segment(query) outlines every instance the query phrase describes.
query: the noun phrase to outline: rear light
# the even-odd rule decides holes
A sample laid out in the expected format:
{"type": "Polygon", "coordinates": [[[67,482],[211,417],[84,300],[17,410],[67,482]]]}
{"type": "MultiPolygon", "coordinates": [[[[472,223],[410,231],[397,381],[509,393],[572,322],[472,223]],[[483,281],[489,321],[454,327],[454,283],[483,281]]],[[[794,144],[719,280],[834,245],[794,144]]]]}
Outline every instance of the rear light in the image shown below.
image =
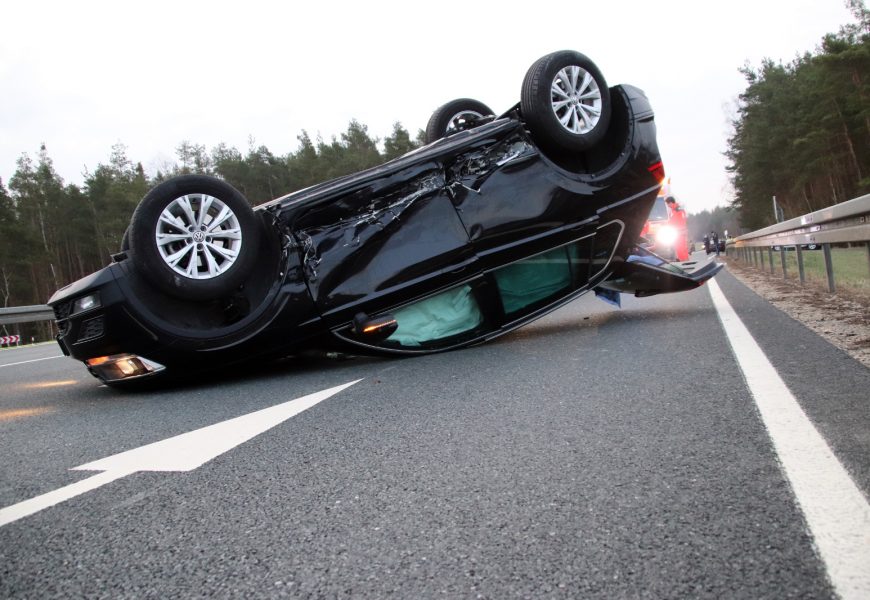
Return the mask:
{"type": "Polygon", "coordinates": [[[664,166],[662,160],[655,163],[648,167],[648,171],[652,174],[659,183],[663,183],[665,179],[665,171],[664,166]]]}

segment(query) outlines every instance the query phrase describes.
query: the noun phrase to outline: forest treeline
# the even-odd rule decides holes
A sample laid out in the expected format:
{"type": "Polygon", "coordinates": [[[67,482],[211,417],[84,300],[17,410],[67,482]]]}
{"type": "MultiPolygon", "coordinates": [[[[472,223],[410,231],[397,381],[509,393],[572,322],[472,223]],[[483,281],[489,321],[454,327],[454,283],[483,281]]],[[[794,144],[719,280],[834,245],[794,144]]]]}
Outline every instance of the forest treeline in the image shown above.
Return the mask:
{"type": "Polygon", "coordinates": [[[816,52],[805,54],[787,65],[766,60],[757,69],[747,65],[741,70],[747,81],[747,89],[740,96],[726,155],[730,162],[729,171],[734,190],[733,208],[738,212],[741,226],[748,231],[775,223],[772,202],[774,195],[787,220],[870,192],[870,13],[862,0],[848,0],[846,4],[857,22],[842,27],[838,33],[825,36],[816,52]]]}
{"type": "MultiPolygon", "coordinates": [[[[413,138],[399,122],[395,124],[391,133],[382,140],[370,135],[366,126],[354,120],[338,138],[313,140],[305,130],[298,137],[298,149],[284,156],[275,155],[265,146],[251,144],[246,153],[222,143],[208,151],[203,145],[183,141],[176,149],[177,161],[153,176],[146,174],[141,163],[131,161],[124,145],[119,143],[112,148],[107,162],[86,173],[82,185],[66,184],[55,170],[48,150],[43,144],[35,159],[24,153],[17,162],[16,170],[7,185],[0,181],[0,307],[44,304],[55,290],[106,265],[111,254],[118,252],[133,210],[151,187],[173,176],[190,173],[209,174],[228,181],[255,205],[326,180],[374,166],[401,155],[421,145],[423,131],[413,138]]],[[[0,333],[42,333],[39,326],[15,327],[15,332],[0,326],[0,333]]]]}

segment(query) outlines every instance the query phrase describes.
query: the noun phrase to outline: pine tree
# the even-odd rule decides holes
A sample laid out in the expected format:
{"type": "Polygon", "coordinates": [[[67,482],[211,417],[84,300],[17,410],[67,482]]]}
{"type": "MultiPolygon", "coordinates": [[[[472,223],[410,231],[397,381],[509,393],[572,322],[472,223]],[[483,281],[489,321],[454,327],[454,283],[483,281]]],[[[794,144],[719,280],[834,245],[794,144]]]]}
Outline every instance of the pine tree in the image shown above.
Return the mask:
{"type": "Polygon", "coordinates": [[[396,158],[420,146],[420,144],[411,140],[409,132],[402,126],[400,122],[396,122],[393,126],[392,134],[384,139],[384,160],[390,160],[396,158]]]}

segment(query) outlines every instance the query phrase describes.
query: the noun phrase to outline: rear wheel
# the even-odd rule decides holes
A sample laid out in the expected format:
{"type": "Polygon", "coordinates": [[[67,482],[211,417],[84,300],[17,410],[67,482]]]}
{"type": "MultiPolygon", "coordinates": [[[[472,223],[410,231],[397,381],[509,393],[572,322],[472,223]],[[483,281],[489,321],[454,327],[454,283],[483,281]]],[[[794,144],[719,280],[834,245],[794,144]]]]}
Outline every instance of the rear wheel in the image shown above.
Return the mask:
{"type": "Polygon", "coordinates": [[[604,138],[610,121],[611,113],[611,98],[605,79],[595,64],[583,54],[573,51],[560,51],[542,57],[530,67],[524,79],[521,94],[521,111],[532,135],[538,144],[569,152],[583,151],[592,147],[604,138]]]}
{"type": "Polygon", "coordinates": [[[466,98],[460,98],[447,103],[436,109],[428,121],[425,134],[426,143],[430,143],[463,130],[476,126],[483,118],[494,114],[490,108],[477,100],[466,98]]]}
{"type": "Polygon", "coordinates": [[[133,214],[129,230],[129,244],[132,260],[137,270],[156,287],[169,294],[183,299],[208,300],[220,298],[232,292],[241,285],[252,269],[259,246],[260,228],[252,209],[244,197],[228,183],[211,177],[196,175],[184,175],[169,180],[153,188],[140,203],[133,214]]]}

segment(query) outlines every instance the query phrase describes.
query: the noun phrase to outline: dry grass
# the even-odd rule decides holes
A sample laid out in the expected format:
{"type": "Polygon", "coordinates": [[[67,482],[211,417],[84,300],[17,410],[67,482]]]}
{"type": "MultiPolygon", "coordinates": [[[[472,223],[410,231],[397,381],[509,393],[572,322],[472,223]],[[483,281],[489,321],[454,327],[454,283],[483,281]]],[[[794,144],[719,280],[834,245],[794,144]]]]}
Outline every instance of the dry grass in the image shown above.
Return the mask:
{"type": "MultiPolygon", "coordinates": [[[[866,248],[832,248],[832,261],[836,288],[852,295],[865,295],[870,301],[870,263],[868,263],[868,252],[866,248]]],[[[827,278],[825,270],[823,251],[807,251],[802,252],[807,285],[814,285],[827,291],[827,278]]],[[[788,279],[799,280],[799,274],[797,262],[797,253],[793,250],[784,251],[786,266],[786,275],[788,279]]],[[[779,251],[773,252],[774,276],[782,277],[782,258],[779,251]]],[[[769,254],[764,251],[764,269],[770,272],[769,254]]]]}

